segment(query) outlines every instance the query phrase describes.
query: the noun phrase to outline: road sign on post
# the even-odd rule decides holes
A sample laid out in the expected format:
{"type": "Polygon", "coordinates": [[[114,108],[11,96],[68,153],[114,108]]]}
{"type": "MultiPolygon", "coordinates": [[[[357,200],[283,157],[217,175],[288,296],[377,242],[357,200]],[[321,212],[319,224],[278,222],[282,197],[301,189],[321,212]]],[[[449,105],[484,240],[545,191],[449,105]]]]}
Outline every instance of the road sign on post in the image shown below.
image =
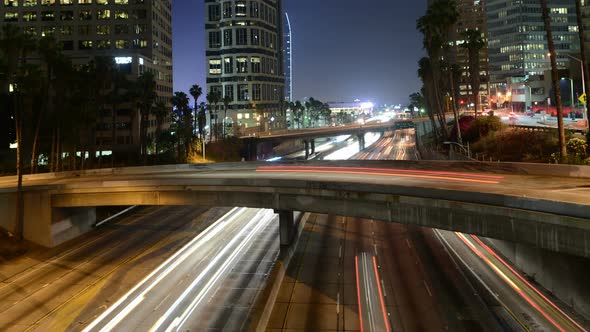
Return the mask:
{"type": "Polygon", "coordinates": [[[579,97],[579,100],[582,104],[586,105],[587,103],[587,97],[586,93],[584,93],[579,97]]]}

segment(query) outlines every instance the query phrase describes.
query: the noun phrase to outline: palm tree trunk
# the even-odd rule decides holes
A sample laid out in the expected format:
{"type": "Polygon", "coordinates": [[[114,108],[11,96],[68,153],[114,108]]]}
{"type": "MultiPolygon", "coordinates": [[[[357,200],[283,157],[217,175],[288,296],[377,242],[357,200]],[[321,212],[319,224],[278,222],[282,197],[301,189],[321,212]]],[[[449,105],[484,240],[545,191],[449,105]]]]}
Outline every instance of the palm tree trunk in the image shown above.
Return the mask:
{"type": "Polygon", "coordinates": [[[56,155],[55,172],[60,172],[61,170],[61,151],[62,153],[61,144],[62,144],[61,139],[61,129],[59,126],[57,130],[56,145],[56,155]]]}
{"type": "MultiPolygon", "coordinates": [[[[590,87],[590,75],[587,58],[586,57],[585,34],[585,27],[583,21],[581,10],[581,0],[576,0],[576,9],[578,29],[580,44],[580,58],[582,61],[583,72],[582,79],[584,82],[585,87],[590,87]]],[[[588,123],[590,129],[590,106],[588,102],[585,103],[586,114],[586,118],[588,123]]]]}
{"type": "Polygon", "coordinates": [[[115,164],[115,155],[116,135],[116,113],[117,105],[113,103],[112,108],[112,120],[111,118],[112,123],[112,127],[111,150],[111,167],[114,168],[115,164]]]}
{"type": "Polygon", "coordinates": [[[455,91],[455,87],[452,69],[449,69],[450,88],[452,97],[451,100],[452,108],[454,116],[456,130],[457,136],[457,143],[462,144],[461,130],[460,127],[459,116],[457,107],[457,103],[455,91]]]}
{"type": "Polygon", "coordinates": [[[49,170],[50,172],[54,172],[55,159],[56,137],[56,131],[54,127],[52,130],[52,132],[51,149],[49,161],[49,170]]]}
{"type": "Polygon", "coordinates": [[[557,113],[558,135],[560,155],[561,162],[564,162],[567,156],[567,153],[565,139],[565,134],[562,108],[561,91],[559,83],[559,77],[556,58],[555,44],[554,44],[550,22],[549,11],[547,4],[547,0],[540,0],[542,11],[542,15],[547,36],[547,41],[551,60],[552,80],[552,86],[555,93],[555,98],[557,113]]]}
{"type": "Polygon", "coordinates": [[[22,185],[23,179],[23,153],[22,149],[24,144],[23,138],[21,109],[20,96],[17,94],[15,102],[15,121],[17,145],[17,158],[16,162],[17,178],[17,194],[16,215],[15,234],[18,241],[23,240],[24,210],[24,198],[22,185]]]}
{"type": "Polygon", "coordinates": [[[30,171],[32,175],[36,172],[37,162],[37,161],[38,139],[41,125],[42,122],[44,106],[43,105],[40,109],[40,110],[36,124],[35,129],[32,145],[31,156],[31,169],[30,171]]]}

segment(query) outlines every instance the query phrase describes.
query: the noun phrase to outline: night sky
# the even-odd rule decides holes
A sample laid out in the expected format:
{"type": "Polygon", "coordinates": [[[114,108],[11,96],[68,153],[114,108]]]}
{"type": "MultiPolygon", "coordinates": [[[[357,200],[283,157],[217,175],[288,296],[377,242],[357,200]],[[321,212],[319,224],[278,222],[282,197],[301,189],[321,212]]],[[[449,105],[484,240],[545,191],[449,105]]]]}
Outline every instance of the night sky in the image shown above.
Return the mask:
{"type": "MultiPolygon", "coordinates": [[[[284,5],[290,16],[293,31],[294,61],[294,98],[314,97],[324,101],[351,101],[357,98],[378,103],[408,104],[408,94],[419,90],[420,84],[416,74],[417,62],[422,55],[421,35],[414,29],[417,18],[425,13],[426,0],[404,1],[380,0],[284,0],[284,5]]],[[[204,14],[204,0],[175,0],[173,4],[174,64],[174,91],[187,91],[193,83],[198,83],[205,91],[206,77],[204,14]]]]}

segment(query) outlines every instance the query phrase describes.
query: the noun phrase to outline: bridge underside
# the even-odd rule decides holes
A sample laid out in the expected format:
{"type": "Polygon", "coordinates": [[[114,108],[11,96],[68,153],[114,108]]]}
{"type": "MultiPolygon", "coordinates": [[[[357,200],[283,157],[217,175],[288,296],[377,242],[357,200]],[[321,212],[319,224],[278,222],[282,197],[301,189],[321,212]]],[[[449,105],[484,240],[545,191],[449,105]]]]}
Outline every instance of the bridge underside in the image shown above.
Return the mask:
{"type": "Polygon", "coordinates": [[[327,189],[315,189],[313,194],[308,190],[292,188],[279,193],[272,189],[265,191],[253,192],[244,187],[228,188],[222,191],[199,187],[184,187],[180,189],[155,187],[131,192],[85,193],[56,193],[51,196],[51,207],[56,208],[133,205],[159,206],[182,205],[215,206],[234,206],[273,209],[277,211],[301,211],[379,220],[461,232],[525,244],[562,253],[571,254],[590,258],[590,226],[587,219],[506,207],[441,199],[376,193],[361,193],[353,191],[335,191],[327,189]]]}

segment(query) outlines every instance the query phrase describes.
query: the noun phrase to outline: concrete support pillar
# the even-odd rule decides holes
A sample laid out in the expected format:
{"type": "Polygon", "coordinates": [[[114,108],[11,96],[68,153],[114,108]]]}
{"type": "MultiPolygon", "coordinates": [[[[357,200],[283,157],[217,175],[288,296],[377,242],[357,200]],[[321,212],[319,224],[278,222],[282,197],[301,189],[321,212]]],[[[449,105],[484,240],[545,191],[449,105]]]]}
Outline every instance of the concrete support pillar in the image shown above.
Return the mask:
{"type": "Polygon", "coordinates": [[[310,154],[309,145],[309,141],[305,140],[304,141],[305,158],[306,160],[308,159],[310,154]]]}
{"type": "Polygon", "coordinates": [[[314,154],[315,152],[315,140],[313,139],[312,138],[310,142],[311,144],[311,154],[314,154]]]}
{"type": "Polygon", "coordinates": [[[283,210],[274,210],[279,216],[279,225],[280,245],[290,245],[292,241],[295,234],[296,230],[295,220],[293,211],[283,210]]]}
{"type": "Polygon", "coordinates": [[[359,152],[364,150],[365,148],[365,135],[362,133],[358,134],[357,133],[357,137],[359,144],[359,152]]]}

